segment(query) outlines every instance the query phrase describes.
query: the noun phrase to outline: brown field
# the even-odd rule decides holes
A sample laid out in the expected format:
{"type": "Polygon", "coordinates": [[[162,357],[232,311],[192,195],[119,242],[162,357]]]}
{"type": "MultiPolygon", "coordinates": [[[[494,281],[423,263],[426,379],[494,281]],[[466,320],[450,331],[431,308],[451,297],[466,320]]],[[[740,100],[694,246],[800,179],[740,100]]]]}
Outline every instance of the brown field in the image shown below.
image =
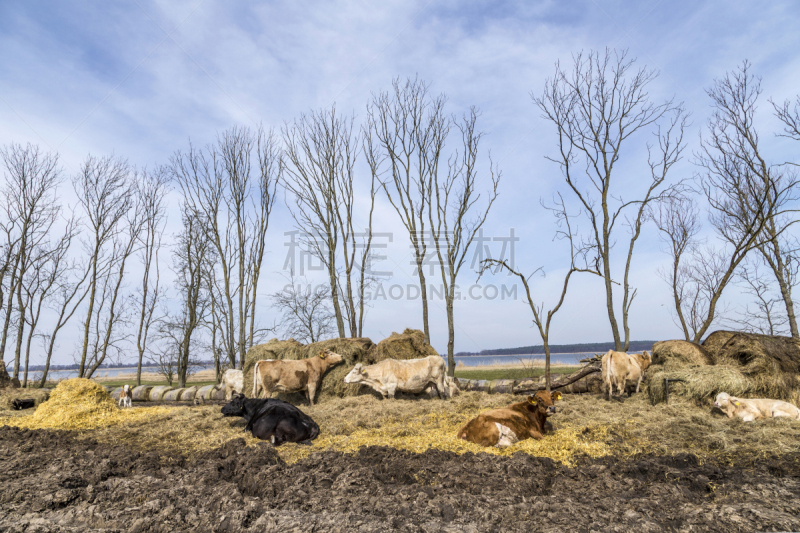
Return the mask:
{"type": "MultiPolygon", "coordinates": [[[[21,484],[42,507],[36,519],[51,516],[66,520],[60,506],[45,502],[67,489],[55,469],[28,477],[37,468],[17,448],[34,457],[61,457],[54,447],[68,441],[62,466],[85,481],[72,481],[78,518],[93,501],[108,511],[106,521],[72,522],[105,531],[100,525],[126,530],[145,508],[154,532],[157,524],[173,524],[164,530],[183,530],[163,510],[184,515],[186,530],[200,530],[230,515],[219,509],[227,505],[242,512],[232,530],[265,530],[311,524],[322,530],[347,523],[340,531],[433,530],[530,530],[538,516],[546,516],[553,532],[564,526],[554,509],[579,514],[586,530],[640,529],[653,531],[687,529],[735,531],[800,528],[800,422],[781,419],[746,423],[728,419],[706,406],[677,400],[652,407],[643,393],[621,402],[601,399],[595,395],[566,395],[551,420],[555,431],[540,441],[526,440],[506,450],[485,449],[455,438],[456,430],[479,412],[521,400],[519,396],[466,392],[450,400],[381,400],[365,395],[300,407],[318,422],[322,431],[311,447],[292,443],[275,449],[243,433],[243,420],[222,417],[218,405],[158,405],[119,410],[102,402],[75,407],[80,417],[21,415],[0,411],[0,424],[45,431],[31,433],[8,428],[0,437],[0,453],[7,465],[0,468],[0,483],[21,484]],[[161,495],[140,494],[127,503],[96,494],[116,476],[161,495]],[[203,478],[207,502],[191,497],[192,477],[203,478]],[[106,455],[125,468],[92,474],[106,455]],[[593,479],[597,494],[590,497],[570,482],[593,479]],[[768,502],[767,494],[781,494],[793,503],[789,508],[768,502]],[[770,513],[748,518],[743,507],[769,506],[770,513]],[[741,483],[758,483],[762,490],[741,495],[741,483]],[[380,511],[371,503],[379,493],[387,511],[380,511]],[[170,493],[157,492],[145,474],[170,493]],[[74,458],[89,453],[96,460],[79,462],[74,458]],[[335,487],[335,505],[323,496],[335,487]],[[674,513],[683,507],[697,509],[694,514],[674,513]],[[214,483],[204,478],[215,464],[214,483]],[[736,494],[743,509],[732,511],[736,494]],[[247,515],[248,508],[259,509],[259,517],[247,515]],[[189,528],[191,512],[200,522],[189,528]],[[471,488],[453,477],[479,484],[471,488]],[[229,488],[217,493],[213,483],[229,488]],[[353,519],[361,513],[363,526],[353,519]],[[508,523],[509,511],[518,518],[508,523]],[[425,520],[438,527],[424,528],[425,520]]],[[[24,506],[18,495],[0,496],[0,529],[10,524],[24,506]]]]}

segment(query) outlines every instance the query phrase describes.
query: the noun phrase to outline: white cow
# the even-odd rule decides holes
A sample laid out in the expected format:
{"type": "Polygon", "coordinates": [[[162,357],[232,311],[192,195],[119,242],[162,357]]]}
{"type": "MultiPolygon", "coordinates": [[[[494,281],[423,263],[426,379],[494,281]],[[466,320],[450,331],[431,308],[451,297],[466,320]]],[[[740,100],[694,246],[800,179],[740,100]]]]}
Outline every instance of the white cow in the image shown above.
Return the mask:
{"type": "Polygon", "coordinates": [[[609,350],[602,358],[602,365],[601,374],[607,390],[609,400],[614,393],[615,386],[621,396],[625,391],[626,383],[629,381],[636,381],[636,392],[638,393],[640,389],[640,385],[646,371],[652,361],[650,354],[646,350],[641,354],[633,353],[631,354],[609,350]]]}
{"type": "Polygon", "coordinates": [[[223,375],[221,382],[221,385],[225,387],[226,400],[230,401],[234,392],[241,394],[243,391],[243,385],[244,379],[242,370],[228,369],[223,375]]]}
{"type": "Polygon", "coordinates": [[[405,360],[386,359],[376,364],[368,366],[358,363],[344,379],[345,383],[353,384],[358,383],[366,384],[382,394],[384,398],[388,397],[394,399],[396,391],[416,393],[422,393],[430,385],[435,386],[439,397],[446,398],[450,396],[446,380],[446,366],[442,356],[433,355],[424,358],[405,360]]]}
{"type": "Polygon", "coordinates": [[[787,417],[800,420],[800,409],[792,404],[784,401],[769,399],[740,399],[723,392],[718,394],[713,405],[721,410],[730,418],[737,416],[746,422],[752,421],[760,418],[783,417],[787,417]]]}
{"type": "Polygon", "coordinates": [[[125,386],[124,384],[120,393],[118,405],[121,407],[132,407],[132,394],[131,390],[130,385],[126,384],[125,386]]]}

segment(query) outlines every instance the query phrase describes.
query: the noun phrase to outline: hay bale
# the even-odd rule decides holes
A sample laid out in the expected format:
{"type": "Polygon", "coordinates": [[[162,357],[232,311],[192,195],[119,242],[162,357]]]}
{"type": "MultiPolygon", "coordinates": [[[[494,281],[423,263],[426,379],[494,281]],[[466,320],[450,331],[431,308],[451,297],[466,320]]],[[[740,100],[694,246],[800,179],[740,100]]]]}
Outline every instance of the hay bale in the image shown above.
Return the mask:
{"type": "Polygon", "coordinates": [[[713,365],[683,368],[683,369],[668,370],[658,365],[650,377],[647,387],[647,392],[650,400],[653,405],[666,400],[666,393],[664,385],[664,379],[680,379],[684,382],[674,382],[670,384],[670,395],[683,396],[698,401],[706,401],[713,398],[720,392],[727,392],[732,395],[739,396],[746,396],[753,391],[753,385],[738,368],[725,365],[713,365]]]}
{"type": "Polygon", "coordinates": [[[205,385],[207,386],[200,387],[197,391],[195,397],[197,399],[204,400],[208,400],[212,399],[211,395],[215,389],[216,385],[205,385]]]}
{"type": "Polygon", "coordinates": [[[48,401],[41,404],[31,417],[31,421],[38,425],[58,429],[79,429],[96,425],[98,419],[113,417],[119,409],[107,390],[102,386],[91,380],[82,377],[61,381],[52,392],[48,401]]]}
{"type": "Polygon", "coordinates": [[[183,388],[177,388],[179,389],[174,389],[167,392],[163,395],[162,400],[165,401],[178,401],[181,397],[182,393],[187,389],[183,388]]]}
{"type": "Polygon", "coordinates": [[[683,340],[671,340],[669,341],[656,342],[653,346],[652,357],[652,364],[662,366],[667,370],[674,370],[694,366],[705,366],[715,364],[714,356],[704,347],[694,343],[683,340]]]}
{"type": "Polygon", "coordinates": [[[174,390],[174,388],[170,386],[163,385],[161,386],[157,386],[151,389],[149,396],[149,401],[159,401],[163,399],[164,394],[170,391],[174,390]]]}
{"type": "Polygon", "coordinates": [[[198,386],[193,386],[183,390],[182,394],[180,396],[180,401],[191,401],[195,399],[196,394],[198,390],[198,386]]]}
{"type": "Polygon", "coordinates": [[[153,387],[146,385],[142,385],[134,388],[131,392],[132,401],[148,401],[150,392],[153,387]]]}
{"type": "Polygon", "coordinates": [[[394,332],[387,338],[381,341],[371,349],[364,364],[373,364],[386,359],[396,359],[400,360],[421,358],[433,355],[439,355],[433,347],[425,341],[425,337],[423,331],[406,328],[401,335],[394,332]]]}
{"type": "MultiPolygon", "coordinates": [[[[777,376],[787,374],[797,377],[800,373],[800,342],[789,337],[773,336],[745,333],[735,333],[717,350],[716,355],[718,363],[739,366],[741,371],[747,376],[777,376]]],[[[718,333],[731,333],[729,332],[714,332],[718,333]]]]}
{"type": "Polygon", "coordinates": [[[701,343],[704,348],[715,357],[720,348],[726,344],[730,338],[737,334],[735,332],[719,330],[712,333],[701,343]]]}

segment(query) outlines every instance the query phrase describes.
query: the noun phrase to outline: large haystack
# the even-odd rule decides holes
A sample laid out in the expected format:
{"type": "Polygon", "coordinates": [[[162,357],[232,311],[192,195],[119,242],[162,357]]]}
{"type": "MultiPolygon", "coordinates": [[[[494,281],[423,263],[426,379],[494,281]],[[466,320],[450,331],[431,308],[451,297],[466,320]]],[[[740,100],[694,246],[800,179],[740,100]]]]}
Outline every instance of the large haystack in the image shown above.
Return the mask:
{"type": "MultiPolygon", "coordinates": [[[[424,340],[424,333],[418,330],[407,329],[401,334],[394,333],[376,345],[369,338],[333,339],[307,345],[303,345],[293,339],[286,341],[272,340],[267,343],[255,346],[247,353],[244,366],[244,391],[249,397],[252,393],[253,381],[253,368],[256,361],[267,359],[287,359],[296,360],[318,355],[322,351],[328,349],[343,356],[344,362],[330,369],[325,375],[318,398],[323,401],[328,398],[335,397],[355,396],[367,392],[367,388],[359,385],[349,385],[344,383],[344,378],[358,362],[368,365],[388,358],[399,359],[410,359],[439,354],[424,340]]],[[[302,401],[302,397],[297,394],[286,396],[289,400],[296,403],[302,401]]]]}
{"type": "Polygon", "coordinates": [[[724,331],[718,331],[710,334],[701,347],[682,341],[671,341],[656,344],[654,348],[654,364],[647,372],[648,393],[652,402],[657,403],[665,400],[664,379],[681,379],[686,382],[677,382],[670,386],[670,393],[686,396],[698,401],[708,400],[720,392],[747,397],[761,397],[790,400],[797,400],[800,383],[800,344],[791,338],[724,331]],[[695,355],[705,353],[716,364],[699,364],[699,359],[685,357],[691,352],[686,345],[696,346],[695,355]],[[671,357],[676,350],[667,350],[672,345],[679,347],[682,342],[680,357],[671,357]]]}
{"type": "Polygon", "coordinates": [[[432,355],[439,355],[433,347],[425,341],[425,337],[423,332],[419,330],[409,329],[405,329],[402,334],[394,332],[387,338],[381,341],[371,349],[367,356],[368,360],[364,364],[372,364],[387,359],[399,359],[399,360],[420,358],[432,355]]]}
{"type": "Polygon", "coordinates": [[[665,370],[674,370],[694,366],[702,366],[714,364],[714,358],[705,348],[697,344],[682,340],[673,340],[669,341],[656,342],[653,346],[652,359],[652,365],[659,365],[663,366],[665,370]]]}
{"type": "Polygon", "coordinates": [[[116,414],[119,409],[107,390],[101,385],[91,380],[82,378],[76,378],[61,381],[51,393],[48,401],[41,403],[31,417],[31,421],[38,425],[58,429],[82,429],[95,426],[98,421],[116,414]]]}

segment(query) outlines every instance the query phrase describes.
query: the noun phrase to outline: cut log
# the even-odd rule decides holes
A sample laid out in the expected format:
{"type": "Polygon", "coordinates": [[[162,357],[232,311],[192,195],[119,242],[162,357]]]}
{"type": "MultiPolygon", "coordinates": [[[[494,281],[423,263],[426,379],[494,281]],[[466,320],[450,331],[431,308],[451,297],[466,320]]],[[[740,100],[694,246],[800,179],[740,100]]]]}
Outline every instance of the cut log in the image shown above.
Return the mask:
{"type": "MultiPolygon", "coordinates": [[[[564,387],[590,374],[601,371],[601,367],[599,363],[593,363],[583,367],[580,370],[566,376],[551,383],[551,390],[553,390],[564,387]]],[[[513,389],[514,394],[520,394],[533,393],[537,391],[546,389],[546,385],[539,379],[524,379],[517,382],[513,389]]]]}

